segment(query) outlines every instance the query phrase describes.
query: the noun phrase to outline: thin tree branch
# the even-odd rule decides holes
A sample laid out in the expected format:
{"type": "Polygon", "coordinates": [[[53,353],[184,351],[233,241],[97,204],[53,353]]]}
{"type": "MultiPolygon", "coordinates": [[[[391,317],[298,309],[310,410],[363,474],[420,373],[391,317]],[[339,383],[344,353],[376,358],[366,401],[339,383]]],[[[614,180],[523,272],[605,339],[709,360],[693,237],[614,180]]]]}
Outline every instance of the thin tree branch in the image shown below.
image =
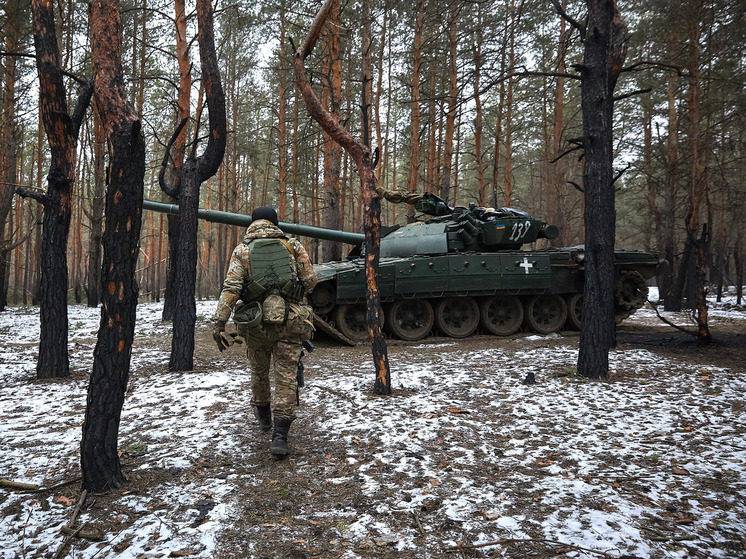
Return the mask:
{"type": "Polygon", "coordinates": [[[644,70],[649,68],[653,68],[676,71],[678,76],[683,77],[688,76],[688,72],[680,66],[657,61],[641,61],[630,65],[621,69],[620,73],[640,70],[644,70]]]}
{"type": "Polygon", "coordinates": [[[613,97],[614,102],[629,98],[637,95],[644,94],[652,91],[652,88],[644,88],[646,89],[641,89],[630,92],[617,96],[613,97]]]}
{"type": "Polygon", "coordinates": [[[558,0],[551,0],[552,3],[558,15],[564,19],[573,27],[578,30],[582,41],[586,40],[585,39],[586,31],[586,25],[579,22],[570,16],[564,9],[558,0]]]}
{"type": "Polygon", "coordinates": [[[89,79],[81,90],[72,118],[72,125],[74,138],[77,140],[79,135],[80,128],[84,117],[91,100],[94,90],[94,83],[93,79],[89,79]]]}
{"type": "MultiPolygon", "coordinates": [[[[12,56],[21,58],[25,58],[36,59],[36,55],[28,53],[7,51],[0,51],[0,56],[12,56]]],[[[62,69],[61,68],[61,73],[66,76],[72,79],[82,85],[86,85],[87,80],[77,75],[62,69]]]]}
{"type": "Polygon", "coordinates": [[[648,301],[655,311],[659,319],[666,324],[686,334],[696,337],[698,336],[698,333],[689,330],[681,326],[675,324],[661,315],[658,309],[658,304],[648,301]]]}
{"type": "Polygon", "coordinates": [[[619,171],[613,178],[611,182],[612,187],[618,179],[631,167],[631,164],[628,164],[625,168],[619,171]]]}
{"type": "Polygon", "coordinates": [[[31,198],[44,205],[49,202],[49,198],[45,192],[41,190],[34,188],[21,187],[21,188],[16,189],[15,193],[23,198],[31,198]]]}
{"type": "Polygon", "coordinates": [[[296,52],[296,57],[300,56],[303,61],[310,55],[319,37],[324,24],[328,17],[333,7],[333,0],[326,0],[322,7],[316,15],[304,40],[300,47],[296,52]]]}
{"type": "Polygon", "coordinates": [[[573,152],[584,149],[582,145],[576,145],[576,146],[569,149],[562,153],[552,160],[551,159],[551,163],[554,163],[558,161],[573,152]]]}
{"type": "Polygon", "coordinates": [[[173,189],[168,186],[165,181],[165,174],[169,161],[171,149],[177,138],[188,121],[188,118],[184,118],[180,122],[171,137],[166,147],[159,172],[158,178],[161,189],[169,196],[173,198],[177,197],[180,186],[180,181],[173,189]]]}

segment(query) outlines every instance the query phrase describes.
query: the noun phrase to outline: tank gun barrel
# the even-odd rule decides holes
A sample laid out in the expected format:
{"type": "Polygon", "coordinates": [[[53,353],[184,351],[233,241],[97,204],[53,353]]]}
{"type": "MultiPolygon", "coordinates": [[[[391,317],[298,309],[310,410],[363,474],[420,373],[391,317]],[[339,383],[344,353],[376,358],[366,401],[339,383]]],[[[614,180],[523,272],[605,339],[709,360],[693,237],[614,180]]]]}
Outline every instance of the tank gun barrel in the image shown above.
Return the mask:
{"type": "MultiPolygon", "coordinates": [[[[278,226],[285,232],[295,235],[304,236],[325,240],[336,241],[356,245],[362,244],[365,239],[365,235],[361,233],[346,232],[286,222],[279,222],[278,226]]],[[[252,221],[251,217],[246,215],[214,210],[198,209],[198,218],[211,222],[237,226],[248,227],[252,221]]],[[[145,199],[143,203],[142,209],[172,215],[179,215],[179,205],[157,202],[145,199]]]]}

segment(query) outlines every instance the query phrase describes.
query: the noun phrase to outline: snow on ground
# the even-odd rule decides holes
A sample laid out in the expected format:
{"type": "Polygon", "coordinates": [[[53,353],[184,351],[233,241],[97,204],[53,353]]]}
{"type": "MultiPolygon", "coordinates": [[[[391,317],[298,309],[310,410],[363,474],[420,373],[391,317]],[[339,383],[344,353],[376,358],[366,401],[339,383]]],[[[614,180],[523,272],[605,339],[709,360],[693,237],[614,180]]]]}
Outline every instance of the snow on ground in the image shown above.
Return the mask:
{"type": "MultiPolygon", "coordinates": [[[[387,557],[434,557],[460,542],[474,546],[506,539],[547,539],[607,553],[609,557],[746,557],[746,455],[745,372],[666,358],[644,349],[612,351],[610,381],[593,383],[575,378],[577,335],[487,337],[470,344],[444,339],[389,347],[395,397],[371,397],[373,363],[366,349],[319,351],[305,357],[307,382],[299,426],[318,447],[344,444],[346,459],[319,477],[311,453],[298,452],[290,457],[298,474],[318,477],[319,492],[349,491],[356,496],[347,507],[318,507],[301,513],[314,526],[332,517],[340,542],[334,556],[361,557],[385,545],[387,557]],[[536,373],[536,386],[521,383],[528,372],[536,373]]],[[[104,541],[73,548],[74,557],[214,557],[226,552],[223,534],[239,531],[249,543],[267,527],[235,524],[245,504],[237,487],[258,486],[267,475],[261,467],[237,467],[245,450],[249,377],[240,359],[188,373],[166,372],[167,352],[152,341],[169,336],[170,326],[160,323],[160,304],[139,305],[131,378],[120,427],[120,450],[141,460],[126,476],[136,481],[154,471],[171,473],[146,495],[124,492],[110,503],[108,512],[121,528],[104,533],[104,541]],[[219,476],[200,476],[192,473],[202,458],[230,456],[219,476]]],[[[84,373],[64,381],[34,381],[39,309],[13,308],[0,314],[0,478],[48,487],[79,475],[79,445],[87,385],[84,373]]],[[[0,558],[51,556],[64,539],[59,530],[70,520],[79,484],[34,495],[0,489],[0,558]]],[[[89,372],[100,311],[72,305],[69,310],[71,365],[76,372],[89,372]]],[[[746,328],[746,312],[727,303],[715,305],[709,319],[735,321],[746,328]]],[[[204,329],[215,302],[198,302],[198,329],[204,329]]],[[[643,308],[626,323],[656,323],[654,311],[643,308]]],[[[77,526],[101,517],[101,511],[85,510],[77,526]]],[[[592,556],[576,549],[565,552],[568,557],[592,556]]],[[[520,557],[487,545],[497,556],[520,557]]],[[[239,556],[254,557],[250,545],[239,556]]]]}

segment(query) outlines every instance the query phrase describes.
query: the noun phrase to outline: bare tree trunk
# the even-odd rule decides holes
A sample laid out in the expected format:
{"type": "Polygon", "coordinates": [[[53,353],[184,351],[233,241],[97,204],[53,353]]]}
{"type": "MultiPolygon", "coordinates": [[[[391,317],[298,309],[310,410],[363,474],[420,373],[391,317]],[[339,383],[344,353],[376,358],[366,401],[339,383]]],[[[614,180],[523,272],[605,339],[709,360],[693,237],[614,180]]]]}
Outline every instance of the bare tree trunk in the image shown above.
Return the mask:
{"type": "Polygon", "coordinates": [[[580,338],[578,361],[578,374],[590,378],[602,378],[608,374],[608,350],[616,345],[614,309],[614,285],[615,277],[614,262],[615,210],[613,175],[613,94],[618,76],[626,55],[627,29],[613,0],[587,0],[588,14],[585,36],[584,60],[581,72],[582,81],[583,142],[585,150],[584,178],[585,196],[585,282],[582,313],[583,321],[580,338]]]}
{"type": "MultiPolygon", "coordinates": [[[[498,206],[498,191],[500,167],[502,134],[502,126],[505,101],[505,80],[500,80],[497,110],[497,118],[495,127],[494,146],[494,160],[492,176],[492,205],[497,208],[498,206]]],[[[507,49],[502,47],[500,68],[501,72],[505,74],[509,71],[506,67],[507,59],[507,49]]],[[[508,21],[508,17],[506,14],[503,39],[506,43],[508,40],[509,26],[508,21]]]]}
{"type": "MultiPolygon", "coordinates": [[[[664,268],[658,278],[659,294],[664,300],[664,308],[668,311],[678,311],[681,307],[681,296],[675,294],[675,283],[674,270],[676,259],[676,239],[675,235],[676,211],[676,203],[679,188],[678,127],[678,121],[676,91],[677,71],[673,70],[668,73],[667,101],[668,105],[668,135],[666,145],[666,177],[663,206],[663,256],[669,265],[664,268]]],[[[672,30],[669,41],[674,43],[677,39],[676,32],[672,30]]]]}
{"type": "MultiPolygon", "coordinates": [[[[4,67],[2,105],[2,124],[0,128],[0,160],[2,164],[0,168],[0,311],[4,310],[7,304],[8,285],[6,279],[9,270],[8,261],[11,240],[5,236],[6,223],[12,206],[14,190],[18,181],[16,176],[18,143],[17,139],[16,102],[17,61],[15,56],[4,56],[4,67]]],[[[5,27],[5,52],[14,53],[19,49],[22,33],[23,22],[26,17],[26,2],[19,0],[9,0],[4,9],[6,18],[5,27]]]]}
{"type": "Polygon", "coordinates": [[[278,81],[279,85],[278,94],[278,177],[279,202],[278,215],[281,221],[286,220],[287,204],[287,157],[286,134],[286,77],[285,34],[286,18],[284,1],[280,3],[280,33],[278,61],[278,81]]]}
{"type": "Polygon", "coordinates": [[[507,86],[505,124],[505,166],[503,182],[505,205],[509,207],[512,205],[512,189],[513,185],[512,166],[512,126],[513,92],[514,79],[512,76],[515,66],[515,36],[517,32],[517,23],[520,16],[516,15],[515,0],[510,0],[510,21],[508,66],[507,71],[510,76],[507,81],[507,86]]]}
{"type": "Polygon", "coordinates": [[[445,200],[450,198],[453,157],[453,147],[458,95],[458,61],[457,56],[458,50],[458,33],[457,22],[459,14],[459,4],[454,1],[451,5],[447,32],[449,52],[449,61],[448,72],[449,80],[448,107],[446,115],[446,125],[443,156],[443,169],[440,179],[440,197],[445,200]]]}
{"type": "Polygon", "coordinates": [[[171,353],[169,367],[173,371],[193,370],[194,338],[194,328],[196,321],[195,289],[196,281],[199,192],[201,184],[216,173],[224,156],[226,141],[226,121],[225,98],[221,84],[214,44],[212,3],[208,0],[197,0],[198,33],[203,85],[208,106],[210,131],[207,145],[203,154],[196,158],[193,149],[179,176],[179,188],[174,192],[179,198],[179,248],[176,265],[175,290],[175,302],[171,353]]]}
{"type": "Polygon", "coordinates": [[[89,5],[93,71],[95,78],[96,102],[106,134],[110,159],[109,168],[109,182],[106,195],[106,224],[103,239],[102,291],[103,302],[98,336],[89,386],[81,446],[81,461],[84,489],[100,492],[121,486],[124,480],[117,451],[118,431],[129,374],[131,353],[135,325],[138,288],[135,276],[139,245],[145,166],[145,146],[140,121],[128,100],[123,84],[120,11],[117,0],[97,0],[89,5]]]}
{"type": "Polygon", "coordinates": [[[294,94],[293,103],[293,120],[291,150],[291,179],[292,189],[293,211],[293,222],[298,224],[299,216],[299,167],[298,133],[299,121],[299,108],[300,102],[298,98],[298,91],[296,87],[294,94]]]}
{"type": "Polygon", "coordinates": [[[37,377],[42,378],[69,376],[69,363],[67,345],[67,294],[68,278],[66,246],[71,216],[77,138],[82,120],[91,98],[93,86],[90,82],[83,89],[73,116],[69,115],[58,46],[52,5],[39,0],[34,0],[32,6],[36,55],[40,87],[40,110],[51,150],[51,160],[47,193],[18,189],[19,195],[32,197],[44,205],[44,211],[41,247],[41,292],[39,357],[37,363],[37,377]]]}
{"type": "MultiPolygon", "coordinates": [[[[365,265],[367,293],[366,291],[368,335],[372,345],[372,353],[376,374],[374,392],[378,394],[391,394],[390,372],[386,341],[382,334],[380,298],[376,279],[380,250],[380,200],[376,192],[375,175],[370,147],[358,141],[331,115],[323,109],[306,76],[304,61],[311,52],[336,0],[326,0],[313,22],[307,36],[295,54],[295,72],[298,85],[310,114],[335,141],[344,147],[354,160],[360,175],[365,206],[364,219],[366,259],[365,265]]],[[[361,105],[365,107],[369,100],[364,97],[361,105]]],[[[369,126],[369,122],[363,122],[364,127],[369,126]]],[[[364,137],[369,137],[369,133],[363,133],[364,137]]]]}
{"type": "Polygon", "coordinates": [[[105,196],[106,164],[105,160],[106,138],[98,108],[94,109],[93,139],[94,143],[93,182],[93,191],[90,195],[91,207],[89,218],[90,223],[89,238],[88,277],[87,286],[87,303],[89,307],[97,307],[101,299],[101,247],[103,231],[105,196]]]}
{"type": "MultiPolygon", "coordinates": [[[[407,190],[415,193],[418,189],[418,181],[420,160],[419,156],[420,146],[419,138],[420,130],[420,71],[422,52],[424,17],[424,0],[416,0],[416,19],[414,33],[414,42],[412,84],[411,113],[410,159],[407,190]]],[[[407,208],[407,223],[414,223],[414,206],[410,204],[407,208]]]]}
{"type": "Polygon", "coordinates": [[[709,330],[707,305],[705,295],[706,269],[706,255],[709,233],[707,221],[702,226],[702,235],[697,238],[700,227],[700,218],[707,188],[707,168],[704,151],[709,148],[707,140],[703,146],[700,135],[701,103],[700,49],[702,18],[702,0],[695,0],[689,4],[688,22],[690,49],[688,65],[689,74],[688,121],[691,162],[689,205],[686,228],[688,238],[692,245],[695,259],[693,264],[694,274],[690,277],[692,290],[695,294],[689,301],[690,306],[696,309],[698,339],[702,342],[709,342],[712,338],[709,330]]]}
{"type": "MultiPolygon", "coordinates": [[[[561,157],[562,135],[564,116],[564,99],[565,79],[563,75],[567,69],[565,60],[567,45],[569,38],[564,18],[560,18],[560,30],[558,50],[558,65],[557,70],[558,74],[554,98],[554,115],[552,139],[552,149],[551,153],[554,160],[551,184],[551,202],[554,207],[552,222],[558,229],[559,235],[550,243],[554,246],[565,246],[567,242],[566,221],[566,215],[564,209],[565,187],[565,158],[561,157]]],[[[563,1],[563,9],[566,2],[563,1]]]]}
{"type": "MultiPolygon", "coordinates": [[[[328,229],[339,230],[341,226],[340,197],[340,180],[342,149],[340,145],[333,141],[328,134],[324,131],[324,205],[322,209],[323,226],[328,229]]],[[[340,37],[341,12],[339,0],[335,0],[330,16],[330,25],[326,32],[327,53],[329,77],[327,96],[329,113],[339,122],[340,118],[341,95],[342,91],[341,86],[340,37]]],[[[322,241],[322,262],[341,260],[342,252],[342,247],[341,243],[329,241],[322,241]]]]}
{"type": "Polygon", "coordinates": [[[479,206],[488,206],[487,197],[485,188],[484,165],[482,149],[483,117],[483,112],[480,89],[481,85],[481,75],[483,60],[482,50],[483,42],[482,15],[481,4],[476,4],[477,18],[473,38],[472,52],[474,64],[474,94],[475,110],[474,133],[475,159],[478,199],[479,206]]]}
{"type": "Polygon", "coordinates": [[[440,72],[436,65],[437,57],[431,61],[429,71],[429,82],[428,123],[427,162],[425,191],[435,193],[439,188],[439,181],[437,178],[438,170],[437,157],[436,152],[439,153],[439,146],[436,137],[440,136],[439,121],[438,116],[439,108],[436,99],[439,95],[437,92],[436,72],[440,72]]]}
{"type": "MultiPolygon", "coordinates": [[[[186,23],[185,4],[184,0],[175,0],[176,51],[180,78],[178,96],[178,109],[177,122],[182,122],[190,116],[191,80],[190,70],[191,66],[188,51],[188,44],[186,34],[186,23]]],[[[176,296],[174,284],[179,250],[179,216],[169,214],[167,218],[168,230],[168,246],[166,268],[166,280],[162,318],[165,321],[173,319],[175,310],[176,296]]],[[[172,162],[173,166],[168,191],[173,192],[177,189],[185,154],[188,127],[184,126],[177,135],[173,144],[172,162]]],[[[169,195],[172,201],[177,202],[174,196],[169,195]]]]}

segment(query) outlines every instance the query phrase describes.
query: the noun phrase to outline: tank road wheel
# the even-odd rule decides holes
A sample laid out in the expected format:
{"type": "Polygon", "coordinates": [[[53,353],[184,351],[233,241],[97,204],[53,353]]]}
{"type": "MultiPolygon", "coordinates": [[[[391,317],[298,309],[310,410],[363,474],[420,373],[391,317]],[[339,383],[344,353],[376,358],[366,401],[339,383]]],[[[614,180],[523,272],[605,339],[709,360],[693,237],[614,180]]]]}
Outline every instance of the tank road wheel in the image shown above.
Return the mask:
{"type": "Polygon", "coordinates": [[[487,298],[483,301],[480,308],[481,313],[481,323],[484,328],[494,335],[506,336],[515,333],[520,327],[523,321],[524,315],[523,307],[520,301],[516,296],[506,295],[497,295],[487,298]]]}
{"type": "Polygon", "coordinates": [[[440,331],[449,337],[460,338],[466,337],[472,334],[476,329],[479,323],[479,307],[476,302],[472,297],[451,297],[440,300],[437,305],[435,311],[435,323],[440,331]]]}
{"type": "Polygon", "coordinates": [[[544,334],[555,332],[561,329],[567,318],[567,305],[561,296],[548,294],[546,295],[537,295],[530,298],[527,303],[525,311],[526,322],[532,330],[544,334]]]}
{"type": "Polygon", "coordinates": [[[403,340],[414,341],[424,338],[432,328],[434,320],[433,310],[429,302],[424,299],[407,299],[396,301],[387,312],[386,321],[388,328],[394,335],[403,340]]]}
{"type": "Polygon", "coordinates": [[[336,302],[336,296],[334,283],[330,281],[325,281],[318,284],[310,294],[309,299],[314,311],[318,315],[323,316],[328,314],[333,309],[336,302]]]}
{"type": "Polygon", "coordinates": [[[355,342],[366,342],[369,340],[367,326],[367,310],[365,304],[344,304],[337,307],[335,314],[335,318],[336,326],[340,332],[355,342]]]}
{"type": "Polygon", "coordinates": [[[580,330],[581,326],[582,310],[583,299],[580,293],[568,295],[566,301],[568,309],[568,324],[572,329],[580,330]]]}

